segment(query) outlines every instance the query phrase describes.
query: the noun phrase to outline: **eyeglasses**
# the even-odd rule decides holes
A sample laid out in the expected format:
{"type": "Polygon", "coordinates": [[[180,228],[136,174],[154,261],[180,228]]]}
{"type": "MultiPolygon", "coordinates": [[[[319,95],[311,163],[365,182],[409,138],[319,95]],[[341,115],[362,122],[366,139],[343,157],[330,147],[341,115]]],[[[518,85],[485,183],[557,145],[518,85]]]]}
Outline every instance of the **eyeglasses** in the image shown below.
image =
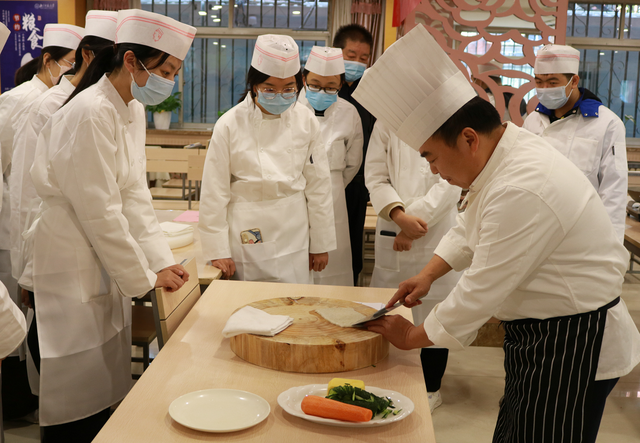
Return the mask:
{"type": "Polygon", "coordinates": [[[283,98],[288,99],[294,98],[296,96],[297,90],[296,88],[286,88],[281,91],[277,91],[276,89],[272,88],[266,88],[257,90],[262,93],[263,97],[267,100],[272,100],[276,98],[277,94],[281,94],[283,98]]]}
{"type": "Polygon", "coordinates": [[[310,91],[315,92],[319,92],[323,91],[327,94],[331,95],[335,95],[339,93],[339,89],[327,87],[322,87],[311,85],[307,85],[307,89],[310,91]]]}

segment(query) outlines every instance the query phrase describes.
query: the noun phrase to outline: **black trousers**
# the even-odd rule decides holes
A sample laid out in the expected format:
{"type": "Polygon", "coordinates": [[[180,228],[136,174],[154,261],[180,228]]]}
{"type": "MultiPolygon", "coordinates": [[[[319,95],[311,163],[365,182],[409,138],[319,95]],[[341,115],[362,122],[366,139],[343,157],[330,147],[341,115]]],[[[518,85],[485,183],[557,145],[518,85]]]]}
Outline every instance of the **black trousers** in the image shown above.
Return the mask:
{"type": "Polygon", "coordinates": [[[364,182],[364,176],[358,175],[349,184],[345,190],[345,195],[347,208],[352,257],[352,266],[354,278],[354,287],[358,282],[358,277],[363,267],[363,235],[367,204],[369,200],[369,194],[364,182]]]}
{"type": "Polygon", "coordinates": [[[428,392],[435,392],[439,390],[441,386],[441,382],[445,372],[447,364],[449,350],[446,348],[436,348],[430,347],[421,349],[420,357],[426,386],[428,392]]]}
{"type": "MultiPolygon", "coordinates": [[[[62,424],[49,426],[41,426],[41,443],[91,443],[95,437],[110,417],[110,408],[106,409],[88,417],[78,420],[62,424]]],[[[38,373],[40,373],[41,359],[39,351],[39,344],[36,319],[36,309],[33,292],[29,292],[29,297],[34,310],[34,318],[28,333],[27,343],[38,373]]]]}

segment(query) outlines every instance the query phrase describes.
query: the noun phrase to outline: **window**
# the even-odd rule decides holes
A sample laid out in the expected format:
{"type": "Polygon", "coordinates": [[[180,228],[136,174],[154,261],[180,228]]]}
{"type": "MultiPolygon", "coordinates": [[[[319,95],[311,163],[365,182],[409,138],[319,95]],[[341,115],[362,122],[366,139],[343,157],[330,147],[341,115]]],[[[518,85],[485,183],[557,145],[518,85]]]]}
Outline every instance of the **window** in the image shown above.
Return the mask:
{"type": "Polygon", "coordinates": [[[172,124],[184,127],[211,127],[221,115],[244,98],[246,73],[249,69],[257,36],[268,33],[285,33],[294,37],[300,49],[301,64],[304,65],[313,45],[329,45],[328,20],[330,2],[317,0],[310,1],[292,0],[210,0],[206,1],[184,0],[142,0],[142,9],[162,14],[197,28],[196,38],[183,64],[175,90],[182,92],[183,104],[180,114],[172,116],[172,124]]]}
{"type": "Polygon", "coordinates": [[[598,96],[604,104],[620,117],[625,125],[627,138],[640,137],[640,113],[638,109],[640,61],[640,19],[640,1],[597,2],[593,1],[589,3],[569,3],[567,22],[567,42],[581,51],[580,78],[580,86],[586,88],[598,96]]]}

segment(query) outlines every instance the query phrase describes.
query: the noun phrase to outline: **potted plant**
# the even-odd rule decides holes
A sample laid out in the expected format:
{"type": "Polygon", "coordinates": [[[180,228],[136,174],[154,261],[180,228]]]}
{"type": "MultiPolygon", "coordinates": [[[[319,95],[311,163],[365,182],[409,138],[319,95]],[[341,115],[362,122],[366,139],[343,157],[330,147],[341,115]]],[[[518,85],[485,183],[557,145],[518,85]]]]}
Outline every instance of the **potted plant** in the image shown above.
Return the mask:
{"type": "Polygon", "coordinates": [[[163,102],[157,105],[151,105],[146,107],[147,111],[153,112],[153,119],[156,129],[168,130],[170,125],[172,112],[177,112],[181,107],[181,103],[180,92],[175,92],[175,93],[166,98],[163,102]]]}

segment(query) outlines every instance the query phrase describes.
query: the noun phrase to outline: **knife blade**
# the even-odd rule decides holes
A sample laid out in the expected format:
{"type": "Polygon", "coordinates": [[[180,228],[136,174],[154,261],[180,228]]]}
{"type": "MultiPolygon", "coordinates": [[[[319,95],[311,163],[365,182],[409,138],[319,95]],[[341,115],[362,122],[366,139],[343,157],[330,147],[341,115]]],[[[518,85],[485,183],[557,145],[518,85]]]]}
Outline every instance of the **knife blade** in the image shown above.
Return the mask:
{"type": "Polygon", "coordinates": [[[376,312],[370,316],[358,322],[351,325],[353,327],[363,326],[364,323],[377,319],[398,308],[399,307],[404,306],[405,302],[398,302],[389,308],[384,308],[376,312]]]}

